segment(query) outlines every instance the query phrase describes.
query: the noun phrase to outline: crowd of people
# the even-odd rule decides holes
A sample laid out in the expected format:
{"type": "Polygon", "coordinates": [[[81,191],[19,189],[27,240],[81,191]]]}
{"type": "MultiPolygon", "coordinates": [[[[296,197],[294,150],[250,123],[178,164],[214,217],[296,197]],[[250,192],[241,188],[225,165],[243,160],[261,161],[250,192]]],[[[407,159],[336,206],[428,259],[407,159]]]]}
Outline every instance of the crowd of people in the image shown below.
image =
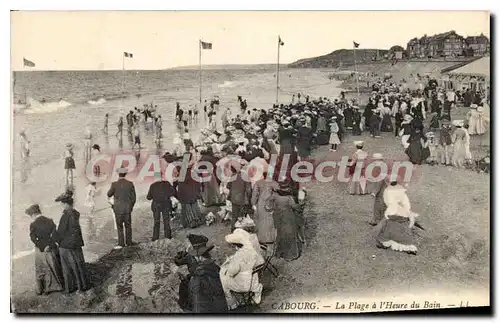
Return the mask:
{"type": "MultiPolygon", "coordinates": [[[[180,305],[187,310],[197,312],[224,312],[238,306],[234,293],[253,292],[253,302],[260,303],[263,287],[253,270],[264,262],[262,251],[272,249],[275,256],[290,261],[300,258],[305,241],[304,229],[306,220],[304,212],[306,191],[292,174],[292,168],[299,161],[309,160],[315,147],[326,146],[334,152],[352,136],[358,139],[366,132],[378,139],[382,132],[390,132],[401,138],[401,143],[411,162],[419,165],[427,161],[430,165],[442,164],[460,167],[470,158],[470,136],[487,132],[487,121],[481,113],[488,101],[483,97],[474,96],[467,122],[452,120],[453,108],[468,96],[442,91],[432,79],[425,90],[408,90],[388,80],[372,83],[372,95],[362,113],[355,100],[346,100],[344,92],[339,98],[331,99],[324,97],[314,99],[298,94],[290,104],[276,104],[268,110],[249,109],[245,100],[239,97],[240,113],[236,114],[228,107],[221,107],[217,97],[202,109],[208,123],[197,140],[190,137],[189,125],[199,122],[197,107],[184,111],[177,102],[175,113],[178,130],[170,150],[161,154],[168,166],[184,159],[188,160],[187,175],[203,161],[213,166],[202,169],[202,177],[209,176],[210,180],[201,182],[190,176],[179,180],[179,165],[157,175],[162,178],[150,186],[146,199],[151,201],[153,220],[152,241],[159,239],[162,220],[165,239],[172,239],[171,217],[178,216],[183,227],[189,229],[212,223],[216,219],[230,222],[230,230],[225,240],[237,249],[220,267],[211,260],[209,238],[198,235],[188,235],[192,247],[189,252],[180,252],[174,261],[179,265],[187,265],[190,273],[180,284],[180,305]],[[219,160],[236,155],[238,163],[221,168],[219,160]],[[228,182],[216,175],[220,172],[234,176],[234,180],[228,182]],[[254,165],[263,170],[261,176],[254,176],[254,165]],[[201,212],[213,207],[217,208],[218,212],[201,212]],[[272,163],[271,156],[278,156],[272,163]]],[[[53,221],[43,216],[38,205],[33,205],[25,212],[34,218],[31,228],[31,237],[37,248],[37,289],[41,293],[64,289],[69,292],[75,289],[85,290],[89,287],[82,249],[84,243],[79,221],[80,213],[73,208],[72,170],[75,166],[72,153],[72,145],[68,145],[64,168],[68,170],[67,192],[56,200],[64,204],[63,216],[57,228],[53,221]]],[[[363,140],[355,140],[356,150],[349,160],[349,175],[361,164],[361,177],[348,183],[347,191],[353,195],[375,195],[371,225],[380,225],[375,238],[377,247],[417,254],[414,238],[414,228],[423,229],[417,220],[418,214],[413,213],[403,180],[385,176],[383,181],[369,183],[364,173],[367,158],[383,160],[381,153],[367,154],[363,140]]],[[[119,180],[112,183],[107,193],[114,212],[118,239],[117,249],[132,245],[132,214],[137,198],[134,183],[126,179],[127,168],[118,168],[119,180]]],[[[139,116],[143,114],[146,131],[151,126],[156,139],[162,139],[162,116],[156,116],[153,104],[129,112],[126,118],[129,134],[135,133],[134,145],[140,149],[139,116]]],[[[89,161],[101,148],[92,144],[92,136],[88,132],[85,138],[89,161]]],[[[95,183],[89,183],[86,205],[94,212],[95,183]]],[[[120,117],[117,136],[121,136],[124,119],[120,117]]],[[[105,116],[104,132],[108,132],[108,115],[105,116]]]]}

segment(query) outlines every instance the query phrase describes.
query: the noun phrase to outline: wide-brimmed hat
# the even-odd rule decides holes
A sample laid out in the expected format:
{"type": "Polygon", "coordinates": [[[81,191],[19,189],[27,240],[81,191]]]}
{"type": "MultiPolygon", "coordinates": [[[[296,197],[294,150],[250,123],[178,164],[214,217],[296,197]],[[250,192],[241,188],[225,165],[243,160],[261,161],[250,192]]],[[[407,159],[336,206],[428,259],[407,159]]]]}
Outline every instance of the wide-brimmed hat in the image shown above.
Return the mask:
{"type": "Polygon", "coordinates": [[[435,137],[435,136],[434,132],[428,132],[424,135],[429,138],[434,137],[435,137]]]}
{"type": "Polygon", "coordinates": [[[405,114],[403,118],[404,121],[411,121],[413,118],[411,115],[405,114]]]}
{"type": "Polygon", "coordinates": [[[57,197],[56,196],[55,202],[59,202],[68,204],[72,204],[73,202],[73,192],[70,190],[66,190],[66,191],[57,197]]]}
{"type": "Polygon", "coordinates": [[[454,120],[452,121],[452,125],[453,125],[457,127],[463,127],[464,125],[464,121],[462,120],[454,120]]]}
{"type": "Polygon", "coordinates": [[[75,146],[71,143],[67,143],[66,146],[66,148],[71,149],[75,148],[73,147],[75,146]]]}
{"type": "Polygon", "coordinates": [[[194,256],[201,256],[212,250],[214,247],[214,245],[208,243],[208,238],[205,236],[201,235],[189,234],[187,237],[192,246],[192,248],[188,253],[194,256]]]}
{"type": "Polygon", "coordinates": [[[374,153],[372,157],[374,158],[372,159],[380,160],[384,158],[382,154],[380,153],[374,153]]]}
{"type": "Polygon", "coordinates": [[[250,236],[248,232],[240,228],[236,228],[231,234],[225,236],[225,240],[229,243],[234,244],[240,244],[244,245],[250,243],[249,236],[250,236]]]}
{"type": "Polygon", "coordinates": [[[190,134],[188,133],[184,133],[182,137],[184,140],[189,140],[190,138],[190,134]]]}
{"type": "Polygon", "coordinates": [[[362,141],[354,141],[354,145],[357,146],[363,146],[364,144],[364,142],[362,141]]]}
{"type": "Polygon", "coordinates": [[[472,104],[470,107],[470,109],[477,109],[478,107],[478,105],[476,104],[472,104]]]}
{"type": "Polygon", "coordinates": [[[41,214],[40,206],[38,204],[34,204],[25,210],[25,214],[32,216],[35,215],[41,214]]]}
{"type": "Polygon", "coordinates": [[[121,167],[116,170],[118,174],[127,174],[128,172],[128,168],[124,167],[121,167]]]}
{"type": "Polygon", "coordinates": [[[235,228],[248,228],[255,227],[255,223],[249,216],[245,217],[240,220],[238,220],[235,224],[235,228]]]}
{"type": "Polygon", "coordinates": [[[480,106],[477,107],[477,112],[483,112],[484,110],[484,108],[480,106]]]}

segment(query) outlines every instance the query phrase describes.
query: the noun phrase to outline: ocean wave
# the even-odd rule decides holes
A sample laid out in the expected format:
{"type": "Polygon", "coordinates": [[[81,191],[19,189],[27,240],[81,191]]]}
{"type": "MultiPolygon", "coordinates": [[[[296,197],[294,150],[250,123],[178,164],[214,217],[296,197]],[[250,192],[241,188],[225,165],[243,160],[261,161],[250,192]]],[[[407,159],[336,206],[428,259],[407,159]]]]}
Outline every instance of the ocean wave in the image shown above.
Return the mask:
{"type": "Polygon", "coordinates": [[[28,98],[27,102],[28,104],[22,109],[23,113],[28,114],[33,114],[48,113],[56,111],[63,108],[66,108],[72,105],[71,103],[64,100],[60,100],[56,102],[46,102],[42,103],[32,98],[28,98]]]}
{"type": "Polygon", "coordinates": [[[224,83],[217,86],[220,88],[234,88],[236,86],[235,82],[229,81],[224,81],[224,83]]]}
{"type": "Polygon", "coordinates": [[[100,105],[108,101],[104,98],[100,98],[96,100],[88,100],[87,103],[93,105],[100,105]]]}

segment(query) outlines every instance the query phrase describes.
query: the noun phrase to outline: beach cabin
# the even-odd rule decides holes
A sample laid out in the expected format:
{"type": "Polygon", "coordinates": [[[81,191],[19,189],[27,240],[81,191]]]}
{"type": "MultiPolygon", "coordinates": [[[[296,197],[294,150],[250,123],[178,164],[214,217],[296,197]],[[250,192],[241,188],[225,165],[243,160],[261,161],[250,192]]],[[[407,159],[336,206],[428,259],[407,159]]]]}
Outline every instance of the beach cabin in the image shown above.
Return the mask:
{"type": "Polygon", "coordinates": [[[441,79],[443,87],[447,89],[460,89],[463,87],[467,87],[473,90],[479,89],[480,90],[487,90],[490,86],[490,56],[486,56],[481,58],[444,69],[441,71],[442,75],[441,79]]]}

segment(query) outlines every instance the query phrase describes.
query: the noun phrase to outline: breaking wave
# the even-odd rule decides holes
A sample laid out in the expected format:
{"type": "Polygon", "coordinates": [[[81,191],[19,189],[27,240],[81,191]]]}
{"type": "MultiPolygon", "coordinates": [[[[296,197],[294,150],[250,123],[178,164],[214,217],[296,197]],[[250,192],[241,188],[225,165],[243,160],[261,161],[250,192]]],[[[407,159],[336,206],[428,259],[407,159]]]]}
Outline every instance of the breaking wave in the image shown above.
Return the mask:
{"type": "Polygon", "coordinates": [[[217,86],[220,88],[233,88],[237,85],[233,82],[231,81],[224,81],[224,83],[217,86]]]}
{"type": "MultiPolygon", "coordinates": [[[[27,101],[28,104],[21,109],[23,113],[28,114],[36,114],[53,112],[73,105],[69,102],[62,100],[55,102],[45,102],[43,103],[29,97],[27,101]]],[[[16,105],[19,107],[22,105],[16,105]]]]}
{"type": "Polygon", "coordinates": [[[104,98],[100,98],[96,100],[88,100],[87,103],[93,105],[100,105],[108,101],[104,98]]]}

